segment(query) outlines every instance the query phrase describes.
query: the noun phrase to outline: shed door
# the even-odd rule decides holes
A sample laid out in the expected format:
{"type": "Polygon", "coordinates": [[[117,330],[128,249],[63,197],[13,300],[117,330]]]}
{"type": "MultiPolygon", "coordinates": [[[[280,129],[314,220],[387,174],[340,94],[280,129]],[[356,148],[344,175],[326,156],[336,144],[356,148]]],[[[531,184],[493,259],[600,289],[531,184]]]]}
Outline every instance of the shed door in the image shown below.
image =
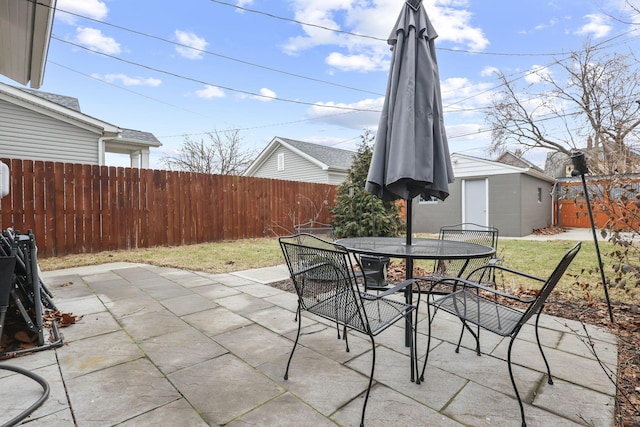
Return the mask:
{"type": "Polygon", "coordinates": [[[488,226],[488,211],[487,207],[488,203],[487,190],[487,179],[480,179],[476,180],[463,180],[463,222],[469,223],[473,223],[484,226],[488,226]]]}

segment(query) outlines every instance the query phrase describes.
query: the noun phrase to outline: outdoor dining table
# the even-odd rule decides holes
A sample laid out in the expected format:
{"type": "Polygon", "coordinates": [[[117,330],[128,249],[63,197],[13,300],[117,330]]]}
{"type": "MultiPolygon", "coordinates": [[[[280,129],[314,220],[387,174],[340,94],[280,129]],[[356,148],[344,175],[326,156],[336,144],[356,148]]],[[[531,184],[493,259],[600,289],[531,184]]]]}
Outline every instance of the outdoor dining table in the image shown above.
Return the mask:
{"type": "MultiPolygon", "coordinates": [[[[362,255],[383,256],[402,259],[406,259],[406,279],[413,279],[413,260],[441,260],[487,258],[495,254],[495,248],[474,243],[433,238],[411,238],[411,244],[407,244],[406,238],[402,237],[356,237],[339,239],[335,243],[345,247],[348,251],[362,255]]],[[[411,318],[407,318],[406,343],[410,343],[411,325],[411,318]]],[[[408,287],[405,293],[406,301],[411,302],[412,298],[412,291],[408,287]]]]}

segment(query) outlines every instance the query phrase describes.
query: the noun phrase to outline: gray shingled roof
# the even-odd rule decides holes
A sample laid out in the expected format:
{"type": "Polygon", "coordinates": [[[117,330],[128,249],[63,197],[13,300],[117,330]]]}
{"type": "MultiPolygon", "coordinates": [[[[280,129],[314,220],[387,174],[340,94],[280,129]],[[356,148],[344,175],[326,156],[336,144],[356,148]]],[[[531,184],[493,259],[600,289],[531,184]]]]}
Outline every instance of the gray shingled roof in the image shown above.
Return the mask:
{"type": "Polygon", "coordinates": [[[152,133],[135,130],[129,129],[122,129],[122,132],[120,134],[123,139],[129,140],[140,141],[149,143],[153,145],[161,145],[161,143],[152,133]]]}
{"type": "Polygon", "coordinates": [[[81,112],[80,106],[79,102],[77,98],[55,94],[41,91],[23,88],[18,88],[31,94],[39,97],[46,100],[57,104],[69,109],[79,112],[81,112]]]}
{"type": "Polygon", "coordinates": [[[335,148],[301,141],[278,137],[282,141],[290,145],[334,169],[347,170],[351,167],[356,152],[348,150],[335,148]]]}
{"type": "MultiPolygon", "coordinates": [[[[19,89],[41,98],[77,112],[81,113],[80,105],[77,98],[51,93],[25,88],[17,88],[19,89]]],[[[122,129],[120,135],[122,139],[133,141],[145,142],[152,146],[161,146],[162,144],[152,133],[129,129],[122,129]]]]}

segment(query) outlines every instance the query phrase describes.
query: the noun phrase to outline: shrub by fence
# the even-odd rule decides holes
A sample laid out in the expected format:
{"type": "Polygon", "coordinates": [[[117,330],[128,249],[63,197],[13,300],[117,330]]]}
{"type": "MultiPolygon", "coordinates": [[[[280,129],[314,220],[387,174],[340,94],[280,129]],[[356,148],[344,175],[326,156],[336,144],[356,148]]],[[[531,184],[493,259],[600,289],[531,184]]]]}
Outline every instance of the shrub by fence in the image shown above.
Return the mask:
{"type": "Polygon", "coordinates": [[[332,185],[258,178],[129,168],[10,159],[1,159],[10,167],[10,194],[2,199],[1,208],[2,230],[11,227],[19,231],[31,230],[35,233],[39,256],[54,256],[110,250],[191,244],[216,241],[271,236],[292,232],[294,223],[315,219],[322,222],[330,222],[329,207],[334,205],[336,187],[332,185]]]}

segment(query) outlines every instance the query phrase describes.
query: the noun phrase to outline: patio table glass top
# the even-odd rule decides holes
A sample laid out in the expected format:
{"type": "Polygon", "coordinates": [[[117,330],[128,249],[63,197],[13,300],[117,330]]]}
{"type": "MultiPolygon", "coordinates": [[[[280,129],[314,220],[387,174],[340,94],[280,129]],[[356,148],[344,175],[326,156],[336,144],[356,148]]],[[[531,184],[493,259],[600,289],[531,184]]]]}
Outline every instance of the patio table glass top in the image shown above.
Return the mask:
{"type": "Polygon", "coordinates": [[[493,247],[473,243],[429,238],[413,238],[410,245],[407,245],[405,237],[357,237],[340,239],[336,243],[350,251],[362,254],[409,259],[464,259],[488,257],[496,253],[493,247]]]}

